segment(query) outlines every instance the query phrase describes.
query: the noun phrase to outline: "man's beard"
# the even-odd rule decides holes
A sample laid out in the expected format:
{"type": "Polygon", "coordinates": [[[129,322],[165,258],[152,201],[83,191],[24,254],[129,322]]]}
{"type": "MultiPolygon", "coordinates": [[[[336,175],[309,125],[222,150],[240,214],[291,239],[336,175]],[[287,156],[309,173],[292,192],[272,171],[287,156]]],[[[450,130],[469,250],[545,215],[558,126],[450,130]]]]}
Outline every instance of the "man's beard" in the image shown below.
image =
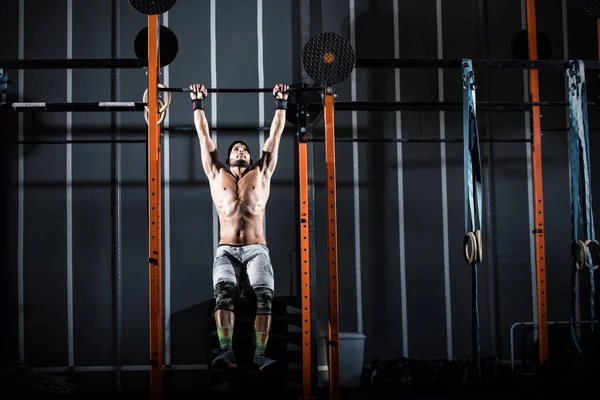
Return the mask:
{"type": "Polygon", "coordinates": [[[232,167],[238,167],[245,168],[249,168],[250,164],[248,161],[241,159],[236,159],[229,165],[232,167]]]}

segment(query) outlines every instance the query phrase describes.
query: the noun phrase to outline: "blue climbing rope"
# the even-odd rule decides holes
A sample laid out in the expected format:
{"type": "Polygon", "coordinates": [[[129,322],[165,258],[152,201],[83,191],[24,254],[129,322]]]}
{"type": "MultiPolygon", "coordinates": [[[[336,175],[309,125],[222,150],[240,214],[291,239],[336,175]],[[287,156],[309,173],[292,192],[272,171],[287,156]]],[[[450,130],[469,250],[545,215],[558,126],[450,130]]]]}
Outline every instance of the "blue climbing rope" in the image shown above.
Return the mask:
{"type": "Polygon", "coordinates": [[[575,325],[575,303],[576,297],[575,290],[578,274],[588,265],[590,273],[590,323],[591,331],[594,332],[595,306],[594,301],[595,295],[594,266],[597,262],[590,251],[590,246],[597,246],[593,222],[590,157],[587,106],[587,94],[584,65],[582,61],[569,61],[567,72],[569,84],[568,88],[570,125],[571,187],[572,242],[573,246],[572,257],[573,266],[572,275],[572,293],[571,332],[573,340],[578,352],[581,353],[581,348],[577,337],[575,325]]]}
{"type": "MultiPolygon", "coordinates": [[[[476,109],[476,88],[473,68],[471,59],[462,59],[463,101],[463,128],[464,194],[466,245],[471,242],[472,256],[465,255],[466,262],[472,265],[472,327],[473,357],[476,361],[477,371],[477,376],[481,376],[480,359],[480,327],[478,297],[478,265],[481,261],[482,195],[482,179],[478,129],[476,109]]],[[[465,249],[466,254],[469,251],[465,249]]]]}

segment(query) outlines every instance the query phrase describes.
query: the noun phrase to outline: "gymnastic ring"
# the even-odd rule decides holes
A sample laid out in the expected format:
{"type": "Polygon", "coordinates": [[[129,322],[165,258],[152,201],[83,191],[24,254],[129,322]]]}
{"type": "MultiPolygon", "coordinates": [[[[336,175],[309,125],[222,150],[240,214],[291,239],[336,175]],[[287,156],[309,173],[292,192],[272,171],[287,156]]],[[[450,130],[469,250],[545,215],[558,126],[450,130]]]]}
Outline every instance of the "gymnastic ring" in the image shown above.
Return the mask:
{"type": "MultiPolygon", "coordinates": [[[[169,106],[171,102],[171,96],[170,92],[164,92],[163,96],[164,98],[164,104],[158,111],[159,113],[163,113],[169,106]]],[[[147,104],[148,98],[148,89],[146,89],[143,95],[143,102],[147,104]]],[[[159,82],[158,87],[163,88],[167,88],[166,85],[160,83],[159,82]]]]}
{"type": "MultiPolygon", "coordinates": [[[[584,240],[586,241],[580,240],[578,242],[578,253],[579,257],[576,261],[576,268],[580,271],[587,267],[590,267],[587,256],[586,248],[593,244],[599,248],[600,248],[600,244],[597,239],[593,241],[589,239],[584,240]]],[[[595,271],[600,268],[600,257],[597,256],[595,261],[592,254],[592,263],[594,264],[592,268],[595,271]]]]}
{"type": "Polygon", "coordinates": [[[475,234],[472,232],[468,232],[464,237],[463,243],[464,251],[463,255],[466,263],[470,265],[474,264],[476,258],[477,250],[477,242],[475,234]],[[469,253],[469,246],[473,250],[469,253]]]}
{"type": "MultiPolygon", "coordinates": [[[[164,111],[160,113],[160,116],[157,122],[157,125],[161,125],[164,120],[166,116],[166,111],[164,111]]],[[[149,113],[148,108],[149,107],[145,106],[144,117],[147,125],[149,123],[148,114],[149,113]]],[[[160,107],[164,106],[164,101],[160,98],[159,97],[157,101],[160,107]]]]}
{"type": "MultiPolygon", "coordinates": [[[[164,104],[158,111],[159,113],[163,113],[169,106],[171,102],[171,96],[170,92],[164,92],[164,104]]],[[[143,95],[143,102],[147,104],[148,98],[148,89],[146,89],[143,95]]],[[[166,88],[166,86],[162,84],[159,83],[157,87],[166,88]]]]}
{"type": "Polygon", "coordinates": [[[480,263],[482,262],[483,254],[482,247],[482,235],[480,230],[478,228],[475,233],[477,245],[477,254],[476,252],[477,258],[477,262],[480,263]]]}
{"type": "Polygon", "coordinates": [[[577,245],[577,256],[575,262],[575,266],[578,271],[582,271],[585,267],[587,264],[585,249],[586,245],[587,247],[586,241],[580,240],[578,240],[577,245]]]}

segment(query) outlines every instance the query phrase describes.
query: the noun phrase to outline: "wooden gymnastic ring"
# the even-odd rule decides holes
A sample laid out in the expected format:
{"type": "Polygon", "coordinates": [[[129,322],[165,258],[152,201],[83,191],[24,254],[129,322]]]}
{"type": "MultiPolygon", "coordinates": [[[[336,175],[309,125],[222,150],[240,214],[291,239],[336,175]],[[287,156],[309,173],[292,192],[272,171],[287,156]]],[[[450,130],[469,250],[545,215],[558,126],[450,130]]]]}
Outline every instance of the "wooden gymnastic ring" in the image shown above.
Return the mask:
{"type": "Polygon", "coordinates": [[[600,268],[600,258],[599,254],[600,250],[600,244],[597,240],[593,240],[588,239],[584,240],[578,240],[578,257],[576,260],[576,266],[577,270],[581,271],[585,268],[591,267],[588,261],[586,249],[592,244],[597,247],[595,251],[591,254],[593,264],[592,269],[595,271],[600,268]]]}
{"type": "Polygon", "coordinates": [[[481,230],[477,229],[475,232],[476,239],[477,243],[477,263],[481,263],[483,259],[483,254],[482,235],[481,230]]]}
{"type": "Polygon", "coordinates": [[[464,250],[463,255],[466,263],[470,265],[474,264],[477,256],[477,242],[475,234],[472,232],[468,232],[464,237],[463,244],[464,250]],[[469,252],[469,247],[471,247],[471,252],[469,252]]]}
{"type": "Polygon", "coordinates": [[[585,267],[587,263],[585,249],[586,245],[586,241],[580,240],[578,240],[577,245],[577,250],[576,255],[575,266],[578,271],[582,271],[585,267]]]}
{"type": "MultiPolygon", "coordinates": [[[[163,92],[164,94],[163,95],[164,99],[163,106],[160,107],[158,111],[159,113],[163,113],[169,106],[171,102],[171,96],[170,92],[163,92]]],[[[147,104],[148,98],[148,89],[146,89],[143,95],[143,102],[147,104]]],[[[160,83],[159,82],[158,87],[163,88],[167,88],[166,85],[160,83]]]]}
{"type": "MultiPolygon", "coordinates": [[[[160,113],[160,116],[157,122],[157,125],[161,125],[163,122],[166,116],[166,111],[164,111],[160,113]]],[[[149,123],[149,119],[148,116],[149,110],[147,106],[146,105],[144,112],[144,117],[147,125],[149,123]]],[[[164,105],[164,101],[160,98],[158,98],[158,103],[161,107],[164,105]]]]}

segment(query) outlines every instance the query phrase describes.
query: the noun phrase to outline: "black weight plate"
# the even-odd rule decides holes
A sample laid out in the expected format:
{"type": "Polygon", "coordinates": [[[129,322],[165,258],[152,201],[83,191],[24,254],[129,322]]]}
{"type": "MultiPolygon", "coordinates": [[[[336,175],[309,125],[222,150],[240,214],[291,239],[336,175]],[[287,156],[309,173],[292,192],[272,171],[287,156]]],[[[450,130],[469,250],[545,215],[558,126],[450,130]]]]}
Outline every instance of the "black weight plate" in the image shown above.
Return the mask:
{"type": "Polygon", "coordinates": [[[596,18],[600,18],[600,0],[580,0],[581,5],[587,13],[596,18]]]}
{"type": "Polygon", "coordinates": [[[333,85],[342,82],[349,77],[354,68],[355,62],[355,54],[349,42],[343,37],[337,34],[330,32],[325,32],[312,37],[305,45],[302,52],[302,63],[308,75],[317,83],[324,85],[333,85]]]}
{"type": "MultiPolygon", "coordinates": [[[[160,59],[159,66],[163,67],[168,65],[175,59],[178,52],[178,40],[174,32],[168,28],[160,24],[159,31],[159,55],[160,59]]],[[[134,50],[137,57],[141,59],[144,59],[148,57],[148,28],[146,27],[140,30],[136,36],[134,43],[134,50]]]]}
{"type": "Polygon", "coordinates": [[[134,9],[143,14],[148,15],[154,15],[161,14],[167,11],[173,7],[177,0],[128,0],[130,4],[134,9]]]}

